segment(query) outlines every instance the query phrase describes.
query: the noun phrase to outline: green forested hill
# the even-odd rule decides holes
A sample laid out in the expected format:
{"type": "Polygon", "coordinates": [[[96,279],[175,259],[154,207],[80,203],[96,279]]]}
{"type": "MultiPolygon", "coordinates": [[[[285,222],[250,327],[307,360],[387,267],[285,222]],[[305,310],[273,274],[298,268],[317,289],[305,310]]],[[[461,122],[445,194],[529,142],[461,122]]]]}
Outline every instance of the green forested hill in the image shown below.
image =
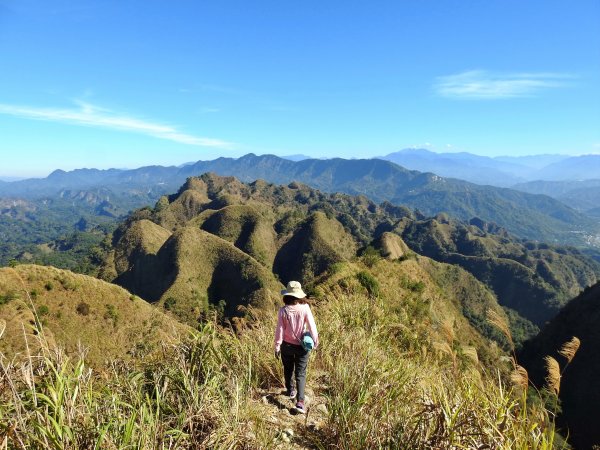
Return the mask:
{"type": "Polygon", "coordinates": [[[115,215],[98,214],[108,206],[58,198],[54,200],[0,200],[0,237],[2,241],[0,248],[0,266],[6,265],[12,260],[28,263],[47,264],[84,273],[93,273],[98,266],[99,246],[116,225],[117,217],[123,216],[128,210],[114,211],[115,215]]]}
{"type": "MultiPolygon", "coordinates": [[[[600,273],[599,264],[572,248],[525,242],[515,238],[502,229],[477,219],[468,225],[442,215],[427,220],[405,208],[386,203],[379,206],[364,197],[354,197],[342,194],[327,194],[297,183],[280,186],[259,181],[245,185],[234,178],[207,174],[197,178],[190,178],[177,193],[159,200],[155,208],[138,211],[119,227],[113,238],[114,250],[102,270],[103,278],[117,282],[145,298],[169,305],[185,305],[187,322],[222,301],[230,315],[241,305],[254,304],[264,297],[260,292],[263,286],[273,286],[272,273],[282,281],[296,278],[309,285],[332,265],[349,260],[371,245],[390,253],[380,239],[387,233],[401,241],[396,248],[408,247],[413,252],[462,267],[491,289],[500,304],[507,308],[518,341],[534,333],[535,329],[553,316],[566,301],[587,286],[596,282],[600,273]],[[231,267],[230,291],[222,292],[212,287],[225,267],[231,267]],[[240,287],[255,286],[251,292],[240,287]]],[[[403,251],[395,258],[407,258],[411,252],[403,251]]],[[[472,318],[473,323],[484,321],[480,315],[472,318]]]]}
{"type": "Polygon", "coordinates": [[[479,220],[472,220],[470,225],[453,220],[444,215],[439,215],[434,218],[407,221],[397,226],[397,231],[413,250],[437,260],[459,265],[469,271],[493,289],[502,305],[517,311],[521,315],[539,326],[557,313],[560,307],[577,294],[582,289],[596,282],[599,276],[598,263],[584,255],[574,248],[554,246],[515,239],[504,230],[495,228],[479,220]]]}

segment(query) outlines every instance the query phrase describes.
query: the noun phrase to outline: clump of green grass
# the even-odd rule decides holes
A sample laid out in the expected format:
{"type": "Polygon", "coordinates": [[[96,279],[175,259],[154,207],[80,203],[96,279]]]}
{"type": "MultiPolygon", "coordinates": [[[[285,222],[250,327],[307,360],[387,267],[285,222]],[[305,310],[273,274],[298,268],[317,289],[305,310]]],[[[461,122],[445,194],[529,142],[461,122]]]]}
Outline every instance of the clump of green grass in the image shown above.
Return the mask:
{"type": "Polygon", "coordinates": [[[360,284],[366,289],[370,296],[377,297],[380,292],[380,288],[379,283],[375,277],[366,271],[362,271],[358,273],[357,272],[356,277],[360,284]]]}
{"type": "Polygon", "coordinates": [[[418,259],[418,255],[415,252],[411,251],[406,251],[406,252],[396,259],[395,258],[395,262],[401,263],[402,262],[411,259],[417,260],[418,259]]]}
{"type": "Polygon", "coordinates": [[[425,284],[422,280],[414,281],[411,280],[405,277],[401,281],[400,285],[406,289],[416,293],[422,293],[425,289],[425,284]]]}
{"type": "Polygon", "coordinates": [[[119,319],[119,314],[116,309],[116,307],[112,304],[106,304],[105,306],[106,310],[104,314],[104,319],[111,320],[112,322],[115,327],[119,319]]]}
{"type": "Polygon", "coordinates": [[[371,268],[374,266],[382,259],[380,251],[372,246],[368,245],[363,251],[361,256],[364,263],[367,267],[371,268]]]}
{"type": "Polygon", "coordinates": [[[163,304],[163,308],[168,311],[172,310],[175,305],[177,302],[177,300],[173,297],[167,297],[164,302],[163,304]]]}
{"type": "Polygon", "coordinates": [[[14,291],[10,291],[10,292],[0,295],[0,305],[2,305],[10,302],[19,298],[19,297],[18,293],[14,291]]]}

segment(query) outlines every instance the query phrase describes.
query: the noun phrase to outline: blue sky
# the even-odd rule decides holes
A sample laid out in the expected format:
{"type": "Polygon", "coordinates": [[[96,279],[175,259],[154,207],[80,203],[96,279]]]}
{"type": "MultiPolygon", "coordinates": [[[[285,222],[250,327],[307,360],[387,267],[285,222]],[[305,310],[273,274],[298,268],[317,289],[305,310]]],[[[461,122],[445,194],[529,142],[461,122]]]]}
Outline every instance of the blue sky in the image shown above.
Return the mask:
{"type": "Polygon", "coordinates": [[[0,0],[0,176],[41,176],[59,167],[66,170],[81,167],[135,167],[152,164],[166,165],[247,153],[304,154],[315,156],[374,157],[409,147],[424,147],[436,151],[466,151],[487,156],[550,153],[575,154],[600,153],[600,1],[459,0],[333,1],[110,1],[0,0]]]}

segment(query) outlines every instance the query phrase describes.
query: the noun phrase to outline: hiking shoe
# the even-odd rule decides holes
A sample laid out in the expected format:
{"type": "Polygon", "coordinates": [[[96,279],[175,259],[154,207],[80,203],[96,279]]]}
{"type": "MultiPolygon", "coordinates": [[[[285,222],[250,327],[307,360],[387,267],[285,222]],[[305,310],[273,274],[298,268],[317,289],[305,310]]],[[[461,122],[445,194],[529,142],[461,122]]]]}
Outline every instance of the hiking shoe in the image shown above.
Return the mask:
{"type": "Polygon", "coordinates": [[[306,413],[305,408],[304,401],[298,401],[296,404],[295,408],[296,412],[300,414],[304,414],[306,413]]]}
{"type": "Polygon", "coordinates": [[[289,396],[290,400],[292,400],[296,398],[297,394],[297,390],[292,388],[289,392],[289,396]]]}

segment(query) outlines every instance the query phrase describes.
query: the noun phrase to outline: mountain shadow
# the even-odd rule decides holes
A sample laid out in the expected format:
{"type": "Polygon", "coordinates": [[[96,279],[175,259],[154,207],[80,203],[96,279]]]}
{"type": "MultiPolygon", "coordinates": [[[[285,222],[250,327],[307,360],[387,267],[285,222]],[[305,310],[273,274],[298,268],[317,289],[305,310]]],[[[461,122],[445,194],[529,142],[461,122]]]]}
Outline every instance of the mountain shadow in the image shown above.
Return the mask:
{"type": "Polygon", "coordinates": [[[600,274],[598,263],[571,247],[561,247],[515,239],[502,228],[476,219],[467,225],[443,215],[419,220],[405,220],[399,223],[395,230],[413,251],[443,262],[460,265],[490,287],[496,294],[501,305],[515,310],[523,317],[540,326],[556,314],[561,307],[580,290],[596,282],[600,274]]]}
{"type": "MultiPolygon", "coordinates": [[[[280,286],[270,271],[249,255],[234,247],[231,243],[194,226],[180,227],[173,234],[155,224],[148,226],[145,219],[131,222],[130,227],[116,243],[113,269],[117,274],[113,281],[137,293],[171,311],[186,323],[194,324],[202,314],[224,301],[224,307],[229,316],[241,316],[239,306],[263,306],[272,304],[269,292],[278,290],[280,286]],[[131,234],[131,230],[142,231],[139,240],[143,242],[149,239],[145,233],[152,233],[160,228],[163,238],[168,232],[169,236],[155,253],[143,252],[137,247],[131,247],[133,240],[126,238],[131,234]],[[124,262],[120,255],[128,255],[124,262]]],[[[107,263],[110,267],[110,258],[107,263]]]]}
{"type": "Polygon", "coordinates": [[[299,225],[291,237],[281,247],[275,258],[273,271],[283,280],[299,279],[304,280],[311,280],[325,271],[332,265],[338,262],[346,261],[356,255],[356,244],[350,235],[346,233],[342,225],[334,219],[329,219],[323,212],[315,212],[299,225]]]}
{"type": "Polygon", "coordinates": [[[272,267],[277,249],[276,241],[277,237],[273,227],[273,220],[270,214],[262,207],[263,211],[253,205],[231,205],[222,208],[207,217],[201,224],[201,228],[232,243],[238,248],[268,267],[272,267]]]}
{"type": "Polygon", "coordinates": [[[572,445],[578,449],[589,449],[596,445],[600,445],[600,385],[597,380],[600,369],[600,288],[600,283],[586,289],[562,309],[535,338],[526,342],[518,356],[522,364],[527,368],[531,380],[539,389],[545,384],[544,356],[551,355],[559,362],[562,372],[559,397],[561,401],[562,412],[557,416],[557,424],[572,445]],[[568,360],[558,354],[558,350],[575,335],[580,341],[580,347],[571,362],[567,365],[568,360]]]}

